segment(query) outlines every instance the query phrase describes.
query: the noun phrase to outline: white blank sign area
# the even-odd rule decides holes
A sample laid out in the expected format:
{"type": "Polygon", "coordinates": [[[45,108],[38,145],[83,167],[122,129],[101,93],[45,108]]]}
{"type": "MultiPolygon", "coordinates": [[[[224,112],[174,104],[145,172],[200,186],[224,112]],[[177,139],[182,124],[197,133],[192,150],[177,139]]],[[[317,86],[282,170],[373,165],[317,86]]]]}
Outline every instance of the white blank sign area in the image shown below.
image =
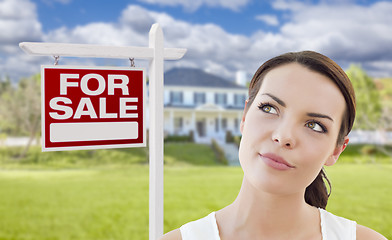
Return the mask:
{"type": "Polygon", "coordinates": [[[107,140],[113,140],[138,139],[138,122],[92,122],[88,123],[54,123],[50,124],[50,142],[69,142],[84,141],[107,140]]]}

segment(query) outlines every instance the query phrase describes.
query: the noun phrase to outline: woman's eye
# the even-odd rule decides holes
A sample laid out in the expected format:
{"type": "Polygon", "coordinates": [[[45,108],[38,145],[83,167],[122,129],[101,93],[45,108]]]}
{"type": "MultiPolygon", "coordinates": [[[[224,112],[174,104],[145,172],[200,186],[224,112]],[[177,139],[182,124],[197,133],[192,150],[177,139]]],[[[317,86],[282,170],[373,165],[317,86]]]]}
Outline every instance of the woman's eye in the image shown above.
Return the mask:
{"type": "Polygon", "coordinates": [[[259,109],[266,113],[277,114],[277,113],[276,109],[272,106],[268,104],[263,105],[259,106],[259,109]]]}
{"type": "Polygon", "coordinates": [[[305,124],[307,125],[306,126],[313,130],[317,132],[322,132],[322,133],[326,132],[326,129],[320,124],[316,122],[309,122],[305,124]]]}

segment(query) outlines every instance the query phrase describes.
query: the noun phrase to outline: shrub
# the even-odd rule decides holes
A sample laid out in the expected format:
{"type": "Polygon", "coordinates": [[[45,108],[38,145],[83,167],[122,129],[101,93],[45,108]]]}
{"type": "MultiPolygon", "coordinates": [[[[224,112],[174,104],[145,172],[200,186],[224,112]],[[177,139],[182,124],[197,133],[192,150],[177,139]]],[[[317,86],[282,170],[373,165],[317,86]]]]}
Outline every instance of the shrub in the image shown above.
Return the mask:
{"type": "Polygon", "coordinates": [[[235,136],[233,137],[233,141],[239,148],[240,144],[241,138],[243,136],[235,136]]]}
{"type": "Polygon", "coordinates": [[[170,135],[168,136],[164,139],[166,143],[167,142],[193,142],[193,136],[187,135],[170,135]]]}
{"type": "Polygon", "coordinates": [[[234,142],[234,137],[231,132],[232,131],[227,130],[229,131],[226,131],[226,141],[227,143],[231,143],[234,142]]]}
{"type": "Polygon", "coordinates": [[[365,155],[373,155],[377,153],[377,147],[373,145],[366,145],[364,146],[360,149],[360,152],[365,155]]]}
{"type": "Polygon", "coordinates": [[[211,146],[215,154],[217,162],[224,165],[228,165],[228,160],[226,159],[225,154],[223,150],[216,141],[215,139],[212,139],[211,144],[211,146]]]}

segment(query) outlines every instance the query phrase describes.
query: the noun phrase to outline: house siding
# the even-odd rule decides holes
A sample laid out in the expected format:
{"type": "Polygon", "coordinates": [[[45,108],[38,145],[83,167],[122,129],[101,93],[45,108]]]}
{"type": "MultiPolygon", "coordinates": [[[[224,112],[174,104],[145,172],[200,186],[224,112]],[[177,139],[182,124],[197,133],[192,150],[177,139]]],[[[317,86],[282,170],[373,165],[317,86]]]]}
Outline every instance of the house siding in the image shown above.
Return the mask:
{"type": "Polygon", "coordinates": [[[169,99],[172,92],[178,92],[180,89],[176,87],[166,87],[165,90],[165,115],[164,113],[165,122],[164,126],[166,135],[188,135],[192,130],[196,142],[204,142],[209,143],[213,139],[220,141],[225,141],[227,131],[229,131],[234,135],[240,135],[239,124],[241,119],[246,97],[246,90],[232,90],[232,93],[228,90],[224,91],[220,89],[207,88],[203,89],[199,88],[186,88],[182,87],[183,96],[183,100],[182,104],[175,104],[169,99]],[[198,103],[195,102],[195,93],[205,93],[205,101],[198,103]],[[225,94],[225,104],[217,104],[216,99],[217,94],[225,94]],[[243,104],[236,104],[235,99],[236,94],[243,96],[244,101],[243,104]]]}
{"type": "MultiPolygon", "coordinates": [[[[188,135],[192,130],[195,141],[201,143],[210,143],[212,139],[224,142],[228,130],[234,135],[240,135],[240,131],[239,126],[247,96],[247,87],[236,85],[227,81],[223,81],[217,77],[211,77],[209,74],[210,80],[208,81],[203,80],[204,86],[187,86],[185,79],[167,79],[170,84],[166,84],[165,78],[164,95],[164,127],[165,135],[188,135]],[[197,93],[200,101],[195,102],[196,95],[197,93]],[[181,102],[177,101],[180,99],[179,95],[181,95],[181,102]],[[173,96],[178,96],[174,99],[173,100],[173,96]],[[177,86],[176,81],[180,83],[177,86]],[[217,102],[218,98],[222,99],[217,102]]],[[[180,74],[174,75],[186,78],[186,70],[180,74]]],[[[202,79],[193,77],[196,79],[202,79]]]]}

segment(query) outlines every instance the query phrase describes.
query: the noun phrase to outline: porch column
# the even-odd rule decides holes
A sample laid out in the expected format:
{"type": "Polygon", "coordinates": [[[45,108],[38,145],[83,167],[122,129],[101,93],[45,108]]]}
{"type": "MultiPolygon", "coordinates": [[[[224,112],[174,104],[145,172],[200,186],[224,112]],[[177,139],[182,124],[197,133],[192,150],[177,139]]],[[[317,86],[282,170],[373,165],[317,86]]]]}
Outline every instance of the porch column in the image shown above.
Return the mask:
{"type": "Polygon", "coordinates": [[[218,116],[218,124],[219,132],[222,132],[222,115],[221,111],[219,111],[218,116]]]}
{"type": "Polygon", "coordinates": [[[240,126],[243,114],[244,113],[238,113],[238,117],[237,115],[238,119],[238,122],[236,127],[235,125],[235,130],[237,134],[240,134],[240,126]]]}
{"type": "Polygon", "coordinates": [[[217,136],[218,134],[218,139],[222,139],[221,138],[223,135],[224,134],[222,130],[222,114],[220,110],[218,113],[218,131],[217,136]]]}
{"type": "Polygon", "coordinates": [[[174,112],[175,111],[171,110],[169,112],[169,134],[172,135],[174,134],[174,112]]]}
{"type": "Polygon", "coordinates": [[[196,142],[197,137],[197,133],[196,118],[196,113],[197,112],[193,111],[191,113],[191,119],[190,128],[193,132],[194,139],[192,139],[196,142]]]}

